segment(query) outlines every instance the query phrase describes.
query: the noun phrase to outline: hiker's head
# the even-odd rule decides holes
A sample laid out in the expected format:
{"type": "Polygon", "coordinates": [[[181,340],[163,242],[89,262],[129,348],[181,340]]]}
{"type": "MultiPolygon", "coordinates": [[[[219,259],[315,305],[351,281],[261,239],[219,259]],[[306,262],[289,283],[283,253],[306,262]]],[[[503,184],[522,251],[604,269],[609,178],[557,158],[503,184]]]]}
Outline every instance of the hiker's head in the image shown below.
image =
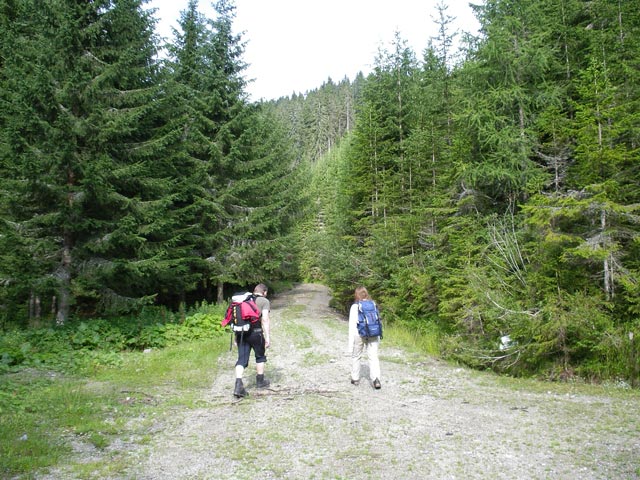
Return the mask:
{"type": "Polygon", "coordinates": [[[364,300],[369,298],[369,295],[367,290],[364,286],[360,286],[355,289],[355,300],[358,301],[364,300]]]}
{"type": "Polygon", "coordinates": [[[259,295],[265,296],[267,293],[268,289],[266,285],[261,283],[261,284],[256,285],[256,286],[253,293],[259,295]]]}

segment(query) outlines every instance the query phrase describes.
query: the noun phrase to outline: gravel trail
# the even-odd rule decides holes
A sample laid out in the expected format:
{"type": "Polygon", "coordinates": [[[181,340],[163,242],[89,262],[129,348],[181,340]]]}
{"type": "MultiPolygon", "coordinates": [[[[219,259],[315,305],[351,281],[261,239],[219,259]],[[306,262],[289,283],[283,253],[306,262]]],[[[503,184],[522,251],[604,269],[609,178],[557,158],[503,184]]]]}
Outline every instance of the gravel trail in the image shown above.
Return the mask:
{"type": "Polygon", "coordinates": [[[162,433],[157,431],[128,478],[139,479],[568,479],[640,479],[640,398],[636,395],[556,393],[561,390],[458,368],[430,358],[412,355],[381,342],[382,390],[374,390],[365,380],[356,387],[349,383],[350,359],[346,352],[347,321],[328,307],[330,292],[321,285],[303,284],[272,299],[272,346],[269,350],[266,374],[272,383],[269,390],[256,390],[254,358],[244,376],[249,397],[238,402],[232,395],[236,349],[220,358],[220,373],[205,396],[203,408],[180,411],[162,433]]]}

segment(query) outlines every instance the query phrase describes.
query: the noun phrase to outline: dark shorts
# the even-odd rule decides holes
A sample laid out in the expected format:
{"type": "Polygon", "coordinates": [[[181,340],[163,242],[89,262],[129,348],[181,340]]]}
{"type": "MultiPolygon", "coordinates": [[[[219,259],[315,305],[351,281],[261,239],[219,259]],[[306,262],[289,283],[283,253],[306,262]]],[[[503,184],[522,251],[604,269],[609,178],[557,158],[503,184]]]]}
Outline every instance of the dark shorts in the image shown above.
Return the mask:
{"type": "Polygon", "coordinates": [[[251,351],[253,348],[256,363],[265,363],[267,360],[265,352],[266,351],[264,338],[261,329],[252,329],[248,332],[242,333],[236,333],[236,342],[238,346],[238,359],[235,366],[240,366],[247,368],[249,362],[251,351]]]}

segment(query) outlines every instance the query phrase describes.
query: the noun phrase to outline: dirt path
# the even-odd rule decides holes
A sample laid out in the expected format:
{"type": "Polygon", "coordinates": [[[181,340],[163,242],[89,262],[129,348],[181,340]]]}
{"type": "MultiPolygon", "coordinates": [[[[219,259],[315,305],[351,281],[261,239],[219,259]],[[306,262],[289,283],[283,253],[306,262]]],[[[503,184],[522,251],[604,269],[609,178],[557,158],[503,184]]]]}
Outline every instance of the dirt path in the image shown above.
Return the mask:
{"type": "Polygon", "coordinates": [[[272,347],[268,353],[267,376],[273,381],[271,390],[256,390],[253,358],[244,378],[251,397],[237,402],[232,396],[235,350],[222,358],[221,373],[207,394],[207,408],[183,412],[149,447],[151,454],[142,460],[130,477],[137,479],[531,479],[640,479],[640,398],[632,395],[608,396],[552,393],[543,388],[518,389],[511,381],[450,366],[431,359],[411,356],[383,342],[381,346],[382,390],[376,391],[365,382],[354,388],[349,381],[350,358],[346,355],[346,321],[328,308],[329,292],[319,285],[301,285],[273,300],[272,347]]]}

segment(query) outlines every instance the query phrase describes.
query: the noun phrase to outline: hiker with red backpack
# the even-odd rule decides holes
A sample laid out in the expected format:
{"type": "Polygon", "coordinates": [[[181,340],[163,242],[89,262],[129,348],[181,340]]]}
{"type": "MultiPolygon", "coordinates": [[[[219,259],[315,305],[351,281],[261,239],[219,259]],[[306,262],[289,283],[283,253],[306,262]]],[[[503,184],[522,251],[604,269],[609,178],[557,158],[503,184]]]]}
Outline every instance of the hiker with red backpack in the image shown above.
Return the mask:
{"type": "Polygon", "coordinates": [[[348,349],[352,356],[351,385],[360,385],[361,357],[366,346],[368,359],[370,378],[375,389],[381,389],[380,374],[380,367],[378,355],[379,344],[382,337],[382,324],[377,306],[364,286],[358,286],[354,292],[355,301],[352,305],[349,312],[348,349]]]}
{"type": "Polygon", "coordinates": [[[234,397],[241,398],[248,395],[243,383],[243,374],[248,365],[252,349],[254,351],[256,366],[256,387],[261,388],[266,388],[271,384],[265,377],[266,350],[270,345],[270,301],[266,298],[268,290],[266,284],[258,284],[254,289],[253,294],[247,293],[242,295],[242,298],[233,298],[222,325],[230,324],[234,333],[236,344],[238,348],[238,357],[235,367],[235,379],[234,397]]]}

